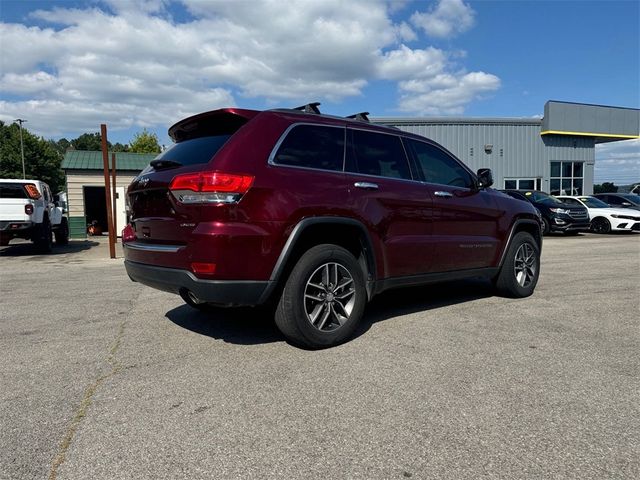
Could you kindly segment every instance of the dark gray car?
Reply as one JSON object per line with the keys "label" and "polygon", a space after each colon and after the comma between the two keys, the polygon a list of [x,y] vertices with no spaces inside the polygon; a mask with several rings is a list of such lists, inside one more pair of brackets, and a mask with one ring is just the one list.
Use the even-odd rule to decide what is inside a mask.
{"label": "dark gray car", "polygon": [[612,207],[619,208],[628,208],[640,211],[640,195],[628,193],[604,193],[602,194],[598,194],[592,195],[595,197],[603,201]]}

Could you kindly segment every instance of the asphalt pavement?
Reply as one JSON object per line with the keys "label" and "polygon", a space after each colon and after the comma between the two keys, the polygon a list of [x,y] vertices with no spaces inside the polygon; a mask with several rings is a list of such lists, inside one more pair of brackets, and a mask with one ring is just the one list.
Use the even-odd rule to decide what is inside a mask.
{"label": "asphalt pavement", "polygon": [[320,351],[301,350],[286,343],[265,311],[250,309],[198,312],[185,305],[179,297],[130,282],[120,259],[110,260],[105,241],[73,242],[49,255],[34,255],[27,242],[0,248],[0,479],[259,479],[266,478],[301,479],[460,479],[491,478],[520,479],[640,479],[640,235],[582,235],[576,237],[545,237],[540,281],[533,297],[518,300],[496,297],[487,281],[466,281],[384,293],[371,303],[355,339],[339,347]]}

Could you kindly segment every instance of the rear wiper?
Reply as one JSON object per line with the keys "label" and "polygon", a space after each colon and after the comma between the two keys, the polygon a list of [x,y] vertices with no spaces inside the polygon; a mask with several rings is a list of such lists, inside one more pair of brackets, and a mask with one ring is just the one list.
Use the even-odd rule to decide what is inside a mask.
{"label": "rear wiper", "polygon": [[179,162],[173,160],[163,159],[158,159],[150,161],[150,165],[155,169],[158,170],[177,167],[181,166],[183,165]]}

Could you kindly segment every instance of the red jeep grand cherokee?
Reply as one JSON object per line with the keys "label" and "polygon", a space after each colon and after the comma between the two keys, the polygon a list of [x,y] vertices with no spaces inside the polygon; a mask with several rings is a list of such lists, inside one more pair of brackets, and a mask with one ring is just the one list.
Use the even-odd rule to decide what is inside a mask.
{"label": "red jeep grand cherokee", "polygon": [[168,130],[176,144],[158,156],[128,187],[131,223],[123,233],[126,269],[131,279],[157,289],[180,294],[186,303],[198,309],[210,304],[233,306],[260,305],[272,299],[277,302],[275,320],[281,332],[294,344],[316,348],[336,345],[350,337],[362,316],[366,304],[374,295],[391,288],[482,276],[492,279],[500,293],[513,297],[529,297],[536,286],[540,269],[541,221],[532,204],[518,201],[489,188],[492,183],[491,170],[483,169],[474,174],[447,150],[426,138],[368,122],[365,113],[343,118],[320,114],[315,103],[300,108],[259,111],[230,108],[203,113],[180,121]]}

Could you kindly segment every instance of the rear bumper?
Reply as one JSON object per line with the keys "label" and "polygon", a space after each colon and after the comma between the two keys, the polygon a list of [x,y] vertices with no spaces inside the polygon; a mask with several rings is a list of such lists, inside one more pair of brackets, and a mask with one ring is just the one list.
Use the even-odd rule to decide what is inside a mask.
{"label": "rear bumper", "polygon": [[192,272],[186,270],[154,266],[125,260],[125,269],[132,280],[162,291],[178,294],[186,290],[192,292],[200,300],[210,303],[231,306],[252,306],[261,304],[265,302],[272,282],[268,281],[226,280],[205,280],[197,278]]}
{"label": "rear bumper", "polygon": [[18,221],[0,221],[0,236],[8,238],[14,238],[16,237],[30,239],[36,224],[32,222]]}

